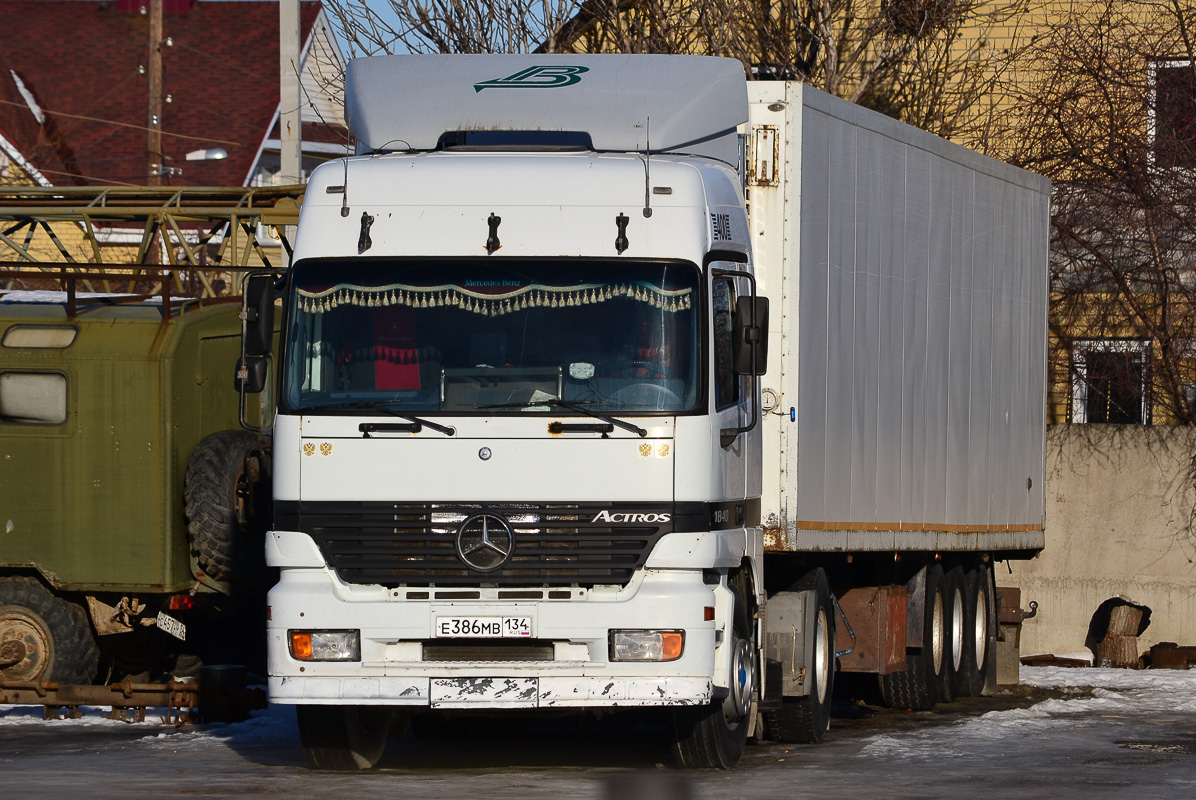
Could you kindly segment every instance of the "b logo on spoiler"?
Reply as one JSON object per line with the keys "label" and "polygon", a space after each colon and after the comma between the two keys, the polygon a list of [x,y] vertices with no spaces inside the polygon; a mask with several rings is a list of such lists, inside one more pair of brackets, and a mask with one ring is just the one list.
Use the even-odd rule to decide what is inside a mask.
{"label": "b logo on spoiler", "polygon": [[592,519],[591,523],[600,522],[629,524],[634,523],[667,523],[671,521],[671,513],[611,513],[604,509]]}
{"label": "b logo on spoiler", "polygon": [[577,84],[581,79],[580,75],[590,70],[586,66],[532,66],[506,77],[479,82],[473,85],[476,93],[488,88],[557,88]]}

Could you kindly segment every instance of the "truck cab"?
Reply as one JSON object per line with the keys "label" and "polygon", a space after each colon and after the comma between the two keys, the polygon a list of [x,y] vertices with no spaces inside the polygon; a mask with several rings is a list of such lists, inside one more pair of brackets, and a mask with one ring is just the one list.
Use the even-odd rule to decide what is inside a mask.
{"label": "truck cab", "polygon": [[513,709],[658,707],[670,715],[678,760],[694,766],[731,766],[742,751],[759,694],[761,577],[759,375],[764,366],[765,310],[756,295],[736,128],[747,120],[747,92],[739,62],[708,58],[592,56],[404,56],[358,60],[350,65],[346,103],[361,155],[320,166],[311,176],[283,298],[283,342],[273,439],[275,516],[266,555],[281,577],[269,596],[270,699],[298,705],[301,736],[314,767],[372,767],[395,716]]}

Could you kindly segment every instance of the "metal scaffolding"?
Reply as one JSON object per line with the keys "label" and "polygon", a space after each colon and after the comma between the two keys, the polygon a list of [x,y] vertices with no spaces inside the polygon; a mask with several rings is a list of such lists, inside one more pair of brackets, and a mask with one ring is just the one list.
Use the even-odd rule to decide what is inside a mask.
{"label": "metal scaffolding", "polygon": [[286,228],[297,223],[305,185],[276,187],[50,187],[0,186],[0,288],[11,288],[15,281],[53,281],[73,298],[77,283],[86,291],[133,291],[139,285],[152,284],[148,294],[162,294],[167,302],[170,292],[212,299],[223,293],[213,285],[212,273],[279,268],[258,238],[259,229],[271,230],[283,249],[273,257],[275,261],[289,260],[292,250]]}

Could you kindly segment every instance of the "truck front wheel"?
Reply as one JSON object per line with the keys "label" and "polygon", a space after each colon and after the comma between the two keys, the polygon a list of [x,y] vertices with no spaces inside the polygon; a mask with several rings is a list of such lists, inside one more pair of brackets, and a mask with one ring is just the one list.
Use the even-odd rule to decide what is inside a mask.
{"label": "truck front wheel", "polygon": [[98,650],[85,613],[81,607],[54,595],[35,579],[24,577],[0,578],[0,679],[8,681],[56,682],[60,684],[90,684],[95,677],[98,663]]}
{"label": "truck front wheel", "polygon": [[758,677],[754,631],[746,601],[747,591],[742,573],[731,581],[734,600],[731,664],[731,683],[726,697],[700,707],[675,709],[673,713],[674,743],[674,756],[679,767],[731,769],[740,761],[745,748]]}
{"label": "truck front wheel", "polygon": [[301,705],[296,708],[301,742],[312,770],[355,771],[373,768],[380,760],[396,718],[395,709],[383,706],[345,706]]}

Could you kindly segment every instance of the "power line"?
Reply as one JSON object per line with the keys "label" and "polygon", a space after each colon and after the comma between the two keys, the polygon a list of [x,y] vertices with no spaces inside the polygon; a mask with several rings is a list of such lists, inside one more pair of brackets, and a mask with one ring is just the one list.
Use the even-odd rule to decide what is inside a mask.
{"label": "power line", "polygon": [[[146,131],[151,130],[146,126],[75,114],[42,108],[43,113],[66,118],[77,119]],[[202,137],[162,131],[163,136],[237,146],[242,146],[242,143],[228,140],[222,140],[211,137]],[[0,104],[15,106],[25,108],[26,104],[13,101],[0,100]]]}

